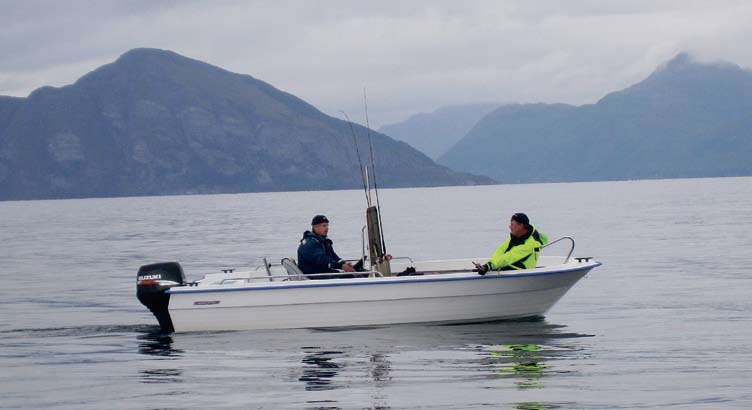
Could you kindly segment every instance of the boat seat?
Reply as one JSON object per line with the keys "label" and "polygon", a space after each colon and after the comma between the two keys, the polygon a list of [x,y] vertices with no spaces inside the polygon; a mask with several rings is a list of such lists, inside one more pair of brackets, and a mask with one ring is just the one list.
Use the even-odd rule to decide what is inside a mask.
{"label": "boat seat", "polygon": [[292,281],[309,280],[298,266],[294,258],[284,258],[280,260],[282,265],[285,268],[288,274],[288,280]]}

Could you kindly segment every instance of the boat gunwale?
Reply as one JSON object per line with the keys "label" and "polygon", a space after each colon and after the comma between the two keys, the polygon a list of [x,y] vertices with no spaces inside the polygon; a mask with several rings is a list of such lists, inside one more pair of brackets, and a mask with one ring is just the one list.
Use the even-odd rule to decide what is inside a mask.
{"label": "boat gunwale", "polygon": [[[295,282],[272,282],[276,284],[272,286],[266,285],[252,285],[227,287],[227,285],[218,285],[224,288],[202,289],[198,287],[182,286],[171,288],[165,291],[169,294],[191,294],[200,293],[233,292],[276,290],[307,288],[384,285],[414,283],[443,282],[476,280],[507,279],[536,276],[543,276],[574,272],[587,269],[589,270],[602,265],[601,261],[586,262],[574,268],[557,269],[534,272],[514,273],[509,272],[483,275],[471,275],[459,272],[455,274],[449,273],[440,275],[462,275],[447,277],[432,277],[433,275],[420,276],[341,279],[319,280],[303,281],[299,284],[291,284]],[[566,263],[559,266],[566,266]]]}

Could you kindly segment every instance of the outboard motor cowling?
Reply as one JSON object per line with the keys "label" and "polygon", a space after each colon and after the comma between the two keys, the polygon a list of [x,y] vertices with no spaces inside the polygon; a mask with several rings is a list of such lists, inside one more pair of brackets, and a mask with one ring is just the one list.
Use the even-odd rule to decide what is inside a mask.
{"label": "outboard motor cowling", "polygon": [[148,308],[156,317],[162,330],[166,332],[173,332],[174,328],[170,317],[168,308],[170,295],[165,291],[172,287],[186,285],[185,276],[180,264],[176,262],[165,262],[141,266],[137,274],[137,296],[140,302]]}

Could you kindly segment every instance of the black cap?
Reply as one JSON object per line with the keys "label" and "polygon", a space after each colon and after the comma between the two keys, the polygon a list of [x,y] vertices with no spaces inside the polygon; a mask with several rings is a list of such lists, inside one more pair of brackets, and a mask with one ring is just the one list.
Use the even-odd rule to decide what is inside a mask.
{"label": "black cap", "polygon": [[313,225],[317,225],[323,223],[328,223],[329,221],[326,216],[322,215],[317,215],[313,217],[311,224],[313,227]]}
{"label": "black cap", "polygon": [[516,213],[512,215],[511,220],[513,220],[517,222],[526,226],[530,226],[530,222],[528,217],[526,214],[522,213]]}

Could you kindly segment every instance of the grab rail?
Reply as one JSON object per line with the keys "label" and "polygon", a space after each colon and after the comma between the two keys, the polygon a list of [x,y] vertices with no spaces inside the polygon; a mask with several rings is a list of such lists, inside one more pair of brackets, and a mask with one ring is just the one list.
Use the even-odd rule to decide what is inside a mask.
{"label": "grab rail", "polygon": [[[375,271],[368,271],[364,272],[339,272],[327,273],[309,274],[305,275],[306,277],[335,276],[360,275],[364,275],[368,274],[368,277],[383,277],[382,273]],[[219,283],[221,285],[228,281],[234,281],[241,280],[245,282],[249,282],[254,279],[269,279],[271,282],[273,278],[288,278],[291,276],[286,274],[287,275],[279,275],[257,276],[240,277],[226,278],[222,279]]]}
{"label": "grab rail", "polygon": [[573,252],[575,246],[575,242],[573,238],[570,236],[565,236],[548,243],[540,248],[543,249],[561,241],[567,239],[571,241],[571,246],[564,263],[567,263],[571,256]]}
{"label": "grab rail", "polygon": [[407,256],[396,256],[391,258],[393,259],[391,260],[408,260],[412,263],[414,263],[414,261],[411,257]]}
{"label": "grab rail", "polygon": [[363,275],[368,274],[368,277],[383,277],[383,274],[377,271],[365,271],[361,272],[338,272],[328,273],[306,274],[306,277],[335,276],[342,276]]}

